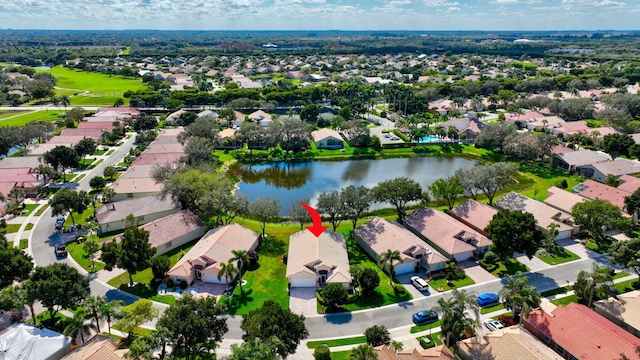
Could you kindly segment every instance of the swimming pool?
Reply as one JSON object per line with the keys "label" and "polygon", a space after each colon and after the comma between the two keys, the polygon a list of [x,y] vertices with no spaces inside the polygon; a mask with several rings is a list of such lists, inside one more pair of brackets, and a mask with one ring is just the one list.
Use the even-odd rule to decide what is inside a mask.
{"label": "swimming pool", "polygon": [[435,136],[432,136],[428,135],[430,136],[425,136],[420,139],[419,141],[420,143],[425,142],[438,142],[443,140],[439,137]]}

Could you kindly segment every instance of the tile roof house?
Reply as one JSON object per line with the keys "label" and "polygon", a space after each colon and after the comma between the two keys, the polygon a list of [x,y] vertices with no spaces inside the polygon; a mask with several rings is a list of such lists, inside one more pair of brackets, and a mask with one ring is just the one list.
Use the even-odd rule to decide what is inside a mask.
{"label": "tile roof house", "polygon": [[380,254],[384,253],[389,249],[399,251],[402,259],[404,263],[397,264],[394,269],[396,274],[403,274],[413,271],[421,266],[428,272],[434,272],[444,269],[449,259],[435,250],[435,249],[401,225],[397,223],[378,217],[374,217],[369,221],[354,230],[353,235],[356,242],[376,261],[379,259]]}
{"label": "tile roof house", "polygon": [[343,235],[334,231],[326,230],[318,237],[306,229],[295,233],[290,236],[287,260],[286,276],[291,287],[318,287],[332,283],[342,284],[348,290],[351,286],[351,277],[346,243]]}
{"label": "tile roof house", "polygon": [[640,290],[635,290],[626,293],[620,294],[615,298],[610,298],[594,302],[595,307],[595,311],[606,318],[637,337],[640,337]]}
{"label": "tile roof house", "polygon": [[444,345],[439,345],[426,349],[421,349],[413,348],[402,350],[396,353],[390,346],[382,345],[374,348],[378,360],[456,360],[456,356]]}
{"label": "tile roof house", "polygon": [[640,178],[638,178],[631,176],[627,175],[623,175],[619,177],[621,181],[620,185],[616,188],[632,193],[637,190],[640,186]]}
{"label": "tile roof house", "polygon": [[586,180],[585,182],[577,184],[572,190],[575,193],[588,199],[600,199],[608,201],[621,209],[624,209],[624,198],[631,195],[632,193],[619,188],[617,188],[590,180]]}
{"label": "tile roof house", "polygon": [[132,107],[100,107],[97,111],[94,117],[107,116],[112,116],[113,113],[120,117],[127,117],[135,119],[140,115],[140,110]]}
{"label": "tile roof house", "polygon": [[125,228],[125,223],[124,219],[131,214],[138,220],[141,225],[163,217],[180,211],[179,206],[178,208],[169,196],[163,200],[157,196],[147,196],[108,203],[101,206],[96,209],[96,219],[100,227],[101,232],[107,232],[121,230]]}
{"label": "tile roof house", "polygon": [[485,235],[484,230],[498,210],[488,205],[472,199],[469,199],[451,210],[450,215],[479,232]]}
{"label": "tile roof house", "polygon": [[186,161],[187,156],[185,152],[162,153],[150,153],[144,152],[136,158],[132,164],[133,165],[159,165],[177,162],[178,161]]}
{"label": "tile roof house", "polygon": [[[163,217],[138,227],[149,232],[149,241],[152,246],[156,248],[156,255],[160,255],[179,247],[191,241],[201,237],[205,234],[205,224],[194,214],[189,210],[182,210],[182,211]],[[119,241],[118,237],[115,241]]]}
{"label": "tile roof house", "polygon": [[311,133],[314,142],[317,148],[322,149],[338,149],[343,148],[343,143],[344,141],[341,135],[336,131],[332,129],[322,128],[323,129],[316,130]]}
{"label": "tile roof house", "polygon": [[272,116],[262,110],[258,110],[249,114],[248,117],[263,127],[268,127],[272,125],[273,121]]}
{"label": "tile roof house", "polygon": [[544,202],[548,205],[554,208],[567,213],[571,213],[574,205],[580,202],[586,201],[587,199],[579,195],[569,191],[553,186],[547,190],[548,195]]}
{"label": "tile roof house", "polygon": [[259,236],[258,234],[236,223],[232,223],[227,225],[213,229],[208,232],[171,268],[167,274],[175,283],[179,283],[184,280],[189,284],[196,280],[211,283],[223,284],[228,283],[225,275],[218,279],[218,274],[221,270],[220,263],[228,263],[233,256],[232,251],[237,250],[243,250],[248,251],[257,249]]}
{"label": "tile roof house", "polygon": [[19,157],[6,157],[0,160],[0,169],[17,168],[29,168],[33,169],[38,168],[39,164],[44,164],[41,158],[36,156],[23,156]]}
{"label": "tile roof house", "polygon": [[66,356],[61,359],[64,360],[121,360],[125,359],[124,355],[129,349],[118,350],[117,340],[104,335],[98,334],[87,341]]}
{"label": "tile roof house", "polygon": [[554,153],[552,161],[553,165],[570,172],[576,171],[578,167],[602,162],[611,161],[611,157],[606,153],[589,150],[580,150],[578,151],[559,153]]}
{"label": "tile roof house", "polygon": [[551,223],[556,224],[558,233],[556,240],[569,238],[579,231],[579,227],[573,223],[573,219],[570,214],[552,207],[544,203],[527,197],[515,192],[510,192],[496,202],[495,205],[500,208],[512,211],[521,211],[531,213],[535,218],[538,228],[546,233]]}
{"label": "tile roof house", "polygon": [[182,109],[180,109],[168,115],[165,119],[165,123],[170,124],[175,124],[175,123],[182,114],[186,112],[186,110]]}
{"label": "tile roof house", "polygon": [[24,190],[27,196],[36,196],[36,187],[45,183],[39,179],[37,174],[29,167],[19,167],[17,168],[0,168],[0,192],[7,197],[9,191],[14,188],[18,188]]}
{"label": "tile roof house", "polygon": [[634,175],[640,173],[640,162],[632,161],[622,158],[617,158],[613,161],[603,162],[581,166],[577,168],[579,175],[599,182],[604,183],[607,176],[610,174],[618,177],[622,175]]}
{"label": "tile roof house", "polygon": [[571,303],[565,306],[556,307],[548,303],[549,309],[544,310],[540,309],[533,310],[524,321],[524,328],[566,359],[587,360],[620,359],[623,354],[630,359],[637,358],[636,347],[640,345],[640,340],[601,315],[583,305],[575,303]]}
{"label": "tile roof house", "polygon": [[163,143],[154,141],[150,143],[144,151],[144,153],[148,154],[161,153],[181,153],[181,152],[186,154],[184,151],[184,145],[177,143]]}
{"label": "tile roof house", "polygon": [[470,259],[475,256],[487,252],[492,244],[492,241],[485,236],[458,220],[438,210],[430,208],[423,207],[404,218],[404,224],[410,230],[451,260],[462,261]]}
{"label": "tile roof house", "polygon": [[525,360],[562,360],[564,358],[549,348],[520,326],[515,325],[500,330],[489,332],[480,338],[474,337],[458,342],[458,354],[462,360],[491,360],[502,359]]}

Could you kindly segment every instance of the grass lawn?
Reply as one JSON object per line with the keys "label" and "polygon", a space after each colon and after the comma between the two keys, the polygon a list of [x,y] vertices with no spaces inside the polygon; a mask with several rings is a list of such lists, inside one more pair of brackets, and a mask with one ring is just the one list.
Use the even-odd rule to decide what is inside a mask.
{"label": "grass lawn", "polygon": [[25,227],[25,231],[27,231],[33,229],[34,225],[33,223],[28,223]]}
{"label": "grass lawn", "polygon": [[541,297],[548,297],[560,294],[563,294],[574,289],[573,288],[570,284],[569,286],[560,287],[555,289],[545,291],[541,293]]}
{"label": "grass lawn", "polygon": [[[72,215],[76,225],[81,224],[83,225],[87,223],[89,218],[93,217],[93,215],[94,209],[92,205],[88,205],[90,206],[81,214],[75,213]],[[67,217],[64,224],[65,228],[70,227],[73,223],[71,217],[72,216],[67,216]],[[103,204],[99,202],[95,204],[97,208]]]}
{"label": "grass lawn", "polygon": [[489,265],[483,262],[483,260],[479,260],[479,264],[488,271],[492,274],[498,277],[503,277],[507,275],[513,275],[519,271],[523,273],[529,271],[529,268],[525,265],[519,262],[513,258],[509,258],[506,264],[503,262],[499,262],[495,265]]}
{"label": "grass lawn", "polygon": [[109,150],[106,154],[108,156],[114,153],[116,151],[112,149],[113,150]]}
{"label": "grass lawn", "polygon": [[22,126],[29,122],[36,120],[56,121],[64,119],[65,112],[64,111],[53,110],[50,108],[49,112],[45,110],[33,111],[9,112],[0,113],[0,127],[11,126]]}
{"label": "grass lawn", "polygon": [[430,324],[422,325],[416,325],[411,327],[410,329],[410,333],[416,333],[424,331],[431,329],[435,327],[439,327],[441,324],[442,320],[440,319]]}
{"label": "grass lawn", "polygon": [[475,282],[468,276],[466,274],[464,279],[457,280],[453,280],[452,283],[453,286],[449,286],[447,282],[446,278],[433,279],[429,281],[429,285],[435,290],[442,288],[444,292],[450,290],[454,288],[459,288],[475,284]]}
{"label": "grass lawn", "polygon": [[[56,91],[57,95],[65,94],[70,96],[71,106],[84,105],[111,105],[119,98],[123,98],[123,93],[128,90],[132,91],[146,89],[146,86],[142,83],[141,79],[132,79],[114,75],[112,76],[105,74],[94,72],[86,72],[57,66],[50,70],[36,69],[39,72],[48,72],[57,78]],[[70,95],[69,95],[69,90],[73,91]]]}
{"label": "grass lawn", "polygon": [[[148,267],[143,269],[138,269],[138,272],[132,276],[135,284],[134,287],[129,288],[129,274],[126,272],[109,280],[108,284],[121,290],[141,297],[168,304],[175,304],[175,297],[172,295],[158,295],[157,289],[151,289],[149,285],[153,277],[151,267]],[[171,266],[175,265],[181,256],[185,254],[194,246],[197,240],[186,244],[163,255],[169,257]]]}
{"label": "grass lawn", "polygon": [[44,206],[43,206],[36,212],[35,216],[41,216],[46,210],[49,206],[49,204],[44,204]]}
{"label": "grass lawn", "polygon": [[86,175],[87,174],[82,174],[78,175],[79,176],[73,178],[74,183],[75,182],[78,182],[83,179]]}
{"label": "grass lawn", "polygon": [[571,295],[552,300],[551,301],[554,305],[559,306],[564,306],[570,303],[577,303],[578,299],[577,295],[573,294],[575,295]]}
{"label": "grass lawn", "polygon": [[[140,327],[136,327],[133,332],[135,334],[141,336],[151,336],[152,334],[152,330],[145,328]],[[113,329],[119,330],[120,332],[121,327],[120,327],[117,322],[110,327]]]}
{"label": "grass lawn", "polygon": [[97,150],[91,155],[96,156],[100,156],[105,154],[106,152],[106,150],[99,149],[101,150]]}
{"label": "grass lawn", "polygon": [[485,307],[481,308],[480,313],[484,315],[485,314],[487,314],[504,309],[504,304],[500,303],[500,304],[493,306],[489,307]]}
{"label": "grass lawn", "polygon": [[548,255],[540,256],[536,256],[543,261],[548,264],[553,265],[569,262],[580,259],[579,256],[573,253],[568,250],[564,249],[564,251],[560,253],[557,252],[552,254],[544,253]]}
{"label": "grass lawn", "polygon": [[611,243],[607,242],[603,242],[599,245],[594,241],[590,239],[585,246],[589,249],[598,253],[602,254],[606,254],[611,245]]}
{"label": "grass lawn", "polygon": [[[43,325],[45,327],[51,329],[60,333],[63,333],[65,328],[71,321],[71,319],[58,312],[55,313],[52,320],[48,311],[41,312],[43,313],[36,314],[36,322]],[[27,323],[33,323],[32,318],[28,317]]]}
{"label": "grass lawn", "polygon": [[5,229],[7,234],[12,233],[14,233],[18,231],[21,225],[22,224],[7,224]]}
{"label": "grass lawn", "polygon": [[612,285],[621,293],[623,293],[639,289],[640,287],[640,282],[636,279],[632,279],[626,281],[614,284]]}
{"label": "grass lawn", "polygon": [[616,272],[613,277],[613,279],[616,279],[625,277],[631,274],[628,273],[623,271],[619,271],[621,272]]}
{"label": "grass lawn", "polygon": [[96,272],[105,268],[105,264],[99,261],[96,255],[95,267],[93,271],[91,271],[92,266],[92,262],[90,258],[87,253],[83,250],[82,244],[78,244],[74,241],[67,244],[67,249],[69,253],[78,264],[84,269],[89,272]]}
{"label": "grass lawn", "polygon": [[92,164],[97,159],[90,157],[88,158],[84,158],[80,160],[79,165],[80,163],[80,168],[85,168]]}
{"label": "grass lawn", "polygon": [[28,246],[28,239],[20,239],[19,245],[19,249],[23,250],[27,248]]}
{"label": "grass lawn", "polygon": [[21,216],[27,216],[39,206],[38,204],[26,204],[25,207],[26,208],[22,211]]}
{"label": "grass lawn", "polygon": [[340,346],[357,344],[366,343],[366,336],[359,336],[355,337],[345,338],[331,340],[327,340],[311,341],[307,342],[307,348],[314,349],[323,345],[330,347],[335,347]]}
{"label": "grass lawn", "polygon": [[346,350],[348,351],[335,352],[331,352],[331,360],[350,360],[350,356],[352,352],[351,350]]}
{"label": "grass lawn", "polygon": [[443,344],[441,340],[440,339],[440,332],[436,332],[438,333],[435,333],[423,336],[416,338],[419,342],[421,338],[430,338],[432,343],[433,342],[436,345],[441,345]]}
{"label": "grass lawn", "polygon": [[563,179],[567,180],[569,190],[578,183],[580,182],[580,177],[577,175],[571,175],[567,172],[555,167],[548,163],[538,162],[527,162],[513,159],[513,161],[517,161],[521,172],[527,177],[533,179],[535,183],[533,186],[526,190],[520,192],[524,195],[539,200],[544,200],[548,196],[547,189]]}
{"label": "grass lawn", "polygon": [[513,315],[512,311],[509,311],[509,312],[499,315],[491,317],[493,318],[491,319],[498,320],[499,316],[507,316],[511,317]]}

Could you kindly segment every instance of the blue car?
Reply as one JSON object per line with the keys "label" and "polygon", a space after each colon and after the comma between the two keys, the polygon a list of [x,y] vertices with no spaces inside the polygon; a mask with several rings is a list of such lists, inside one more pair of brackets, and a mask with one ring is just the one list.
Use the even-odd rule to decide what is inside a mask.
{"label": "blue car", "polygon": [[499,303],[499,297],[497,294],[493,293],[485,293],[480,295],[476,298],[478,305],[481,307],[485,307],[495,305]]}
{"label": "blue car", "polygon": [[432,323],[438,320],[439,317],[437,312],[435,312],[427,310],[422,310],[412,315],[413,322],[417,325],[423,325],[427,324]]}

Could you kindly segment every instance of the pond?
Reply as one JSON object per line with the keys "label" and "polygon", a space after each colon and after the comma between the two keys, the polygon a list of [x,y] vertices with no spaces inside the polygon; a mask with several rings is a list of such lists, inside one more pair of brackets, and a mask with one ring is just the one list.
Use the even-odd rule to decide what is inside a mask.
{"label": "pond", "polygon": [[[231,171],[242,179],[238,184],[238,192],[247,195],[251,201],[264,196],[272,196],[280,199],[281,214],[286,215],[292,203],[306,196],[311,197],[311,204],[314,205],[319,193],[342,189],[350,185],[372,187],[383,181],[404,176],[418,181],[425,191],[430,184],[439,178],[451,176],[458,169],[470,168],[476,165],[476,161],[460,158],[415,157],[372,160],[358,160],[293,163],[280,162],[261,165],[239,165]],[[383,204],[373,204],[372,209],[387,207]]]}

